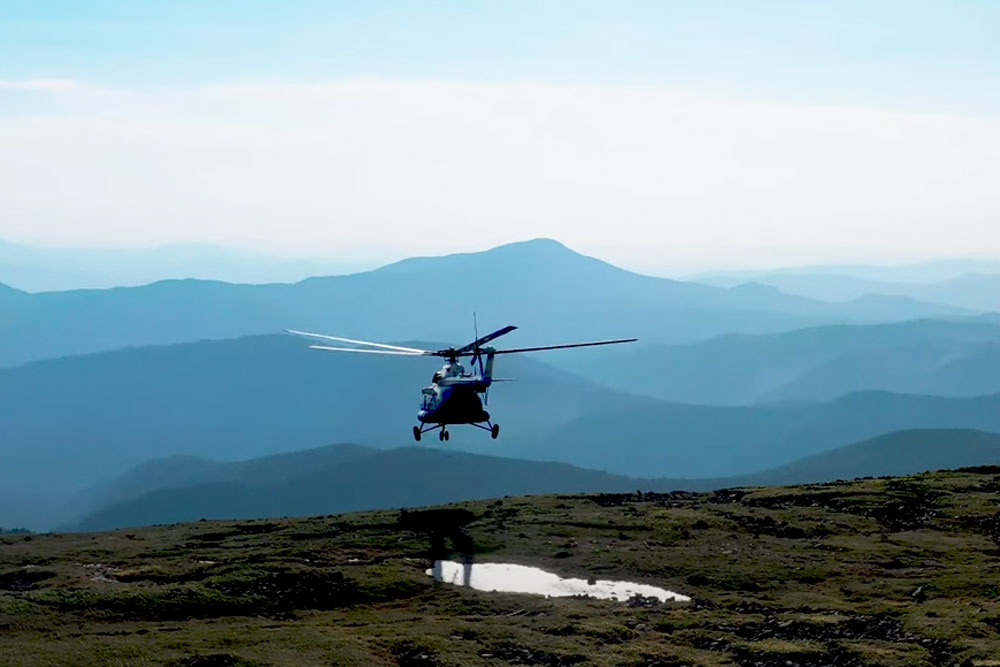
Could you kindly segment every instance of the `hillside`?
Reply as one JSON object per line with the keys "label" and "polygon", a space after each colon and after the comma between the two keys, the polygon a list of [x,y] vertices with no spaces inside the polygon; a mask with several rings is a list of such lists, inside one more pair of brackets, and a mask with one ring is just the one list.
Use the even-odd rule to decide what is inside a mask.
{"label": "hillside", "polygon": [[728,335],[686,345],[644,345],[612,350],[601,356],[576,355],[571,359],[576,371],[613,387],[677,402],[730,405],[766,402],[829,400],[848,393],[870,390],[945,396],[972,396],[1000,392],[1000,326],[985,317],[950,321],[923,320],[877,325],[835,325],[767,335]]}
{"label": "hillside", "polygon": [[863,477],[898,476],[936,470],[992,465],[1000,467],[1000,434],[967,429],[927,429],[898,431],[805,457],[794,462],[742,478],[728,480],[730,485],[762,485],[814,483]]}
{"label": "hillside", "polygon": [[210,484],[230,483],[259,488],[268,485],[281,484],[358,459],[368,458],[378,454],[380,450],[370,447],[346,444],[342,444],[262,457],[241,461],[218,461],[195,456],[175,456],[147,461],[111,480],[86,489],[79,494],[75,502],[78,512],[90,507],[101,507],[136,498],[153,491]]}
{"label": "hillside", "polygon": [[221,519],[296,516],[459,501],[514,495],[574,492],[709,490],[737,486],[826,482],[870,476],[902,475],[949,468],[1000,464],[1000,434],[968,430],[899,431],[807,457],[781,467],[738,477],[718,479],[647,479],[618,476],[557,463],[527,461],[417,448],[382,451],[345,444],[234,463],[174,458],[146,463],[77,500],[78,511],[92,510],[64,528],[78,530],[97,530],[197,520],[202,517]]}
{"label": "hillside", "polygon": [[637,336],[647,341],[670,342],[692,341],[728,332],[772,332],[831,322],[905,319],[957,313],[953,308],[896,299],[900,307],[825,303],[782,293],[772,288],[722,288],[642,276],[576,253],[554,241],[539,240],[502,246],[486,252],[409,260],[365,273],[305,280],[294,284],[243,285],[197,280],[168,280],[140,287],[29,294],[6,307],[0,323],[0,367],[41,359],[145,345],[157,345],[276,332],[286,328],[323,331],[368,340],[434,340],[462,343],[471,338],[471,313],[479,311],[482,323],[517,324],[523,328],[510,341],[541,343],[608,337]]}
{"label": "hillside", "polygon": [[27,293],[4,283],[0,283],[0,304],[7,306],[14,303],[18,300],[29,298]]}
{"label": "hillside", "polygon": [[181,276],[198,279],[248,283],[285,282],[300,280],[313,275],[329,275],[358,269],[371,264],[346,258],[308,259],[289,259],[267,254],[206,244],[191,243],[148,248],[52,248],[23,245],[0,240],[0,280],[30,292],[84,289],[104,289],[121,286],[136,286]]}
{"label": "hillside", "polygon": [[943,396],[973,396],[1000,392],[1000,339],[992,341],[957,345],[939,341],[920,342],[891,349],[862,351],[820,364],[762,398],[763,401],[785,401],[822,400],[855,391],[876,390],[904,393]]}
{"label": "hillside", "polygon": [[[577,468],[563,463],[536,462],[410,447],[387,451],[354,452],[339,463],[322,462],[341,448],[327,448],[300,453],[302,460],[311,462],[308,470],[288,471],[286,466],[272,458],[222,467],[236,469],[198,481],[192,478],[162,486],[156,490],[109,505],[72,524],[73,530],[100,530],[211,518],[245,518],[323,514],[391,507],[426,505],[512,495],[600,491],[669,490],[671,483],[654,480],[640,480]],[[259,476],[234,474],[238,468],[283,469],[280,478],[263,479]]]}
{"label": "hillside", "polygon": [[602,415],[588,415],[575,420],[536,440],[512,439],[504,444],[504,455],[533,460],[560,460],[582,467],[626,475],[650,477],[716,478],[743,475],[792,462],[803,457],[894,431],[906,429],[947,429],[966,428],[1000,433],[1000,394],[970,398],[946,398],[871,392],[862,392],[819,404],[767,407],[696,406],[664,403],[617,413],[611,419]]}
{"label": "hillside", "polygon": [[845,268],[843,273],[834,273],[822,268],[780,271],[706,275],[693,280],[720,286],[733,286],[753,281],[773,287],[786,293],[835,302],[849,301],[870,294],[888,295],[945,304],[960,308],[985,311],[1000,311],[1000,262],[960,263],[950,269],[944,262],[938,269],[931,265],[925,269],[916,267],[908,271],[904,268],[895,273],[889,268],[865,276],[865,267]]}
{"label": "hillside", "polygon": [[[437,666],[573,665],[797,667],[921,667],[990,665],[1000,651],[1000,574],[995,567],[1000,479],[995,468],[838,484],[723,491],[709,494],[626,494],[539,496],[467,503],[423,512],[390,511],[286,520],[193,523],[99,534],[0,535],[0,663],[13,667],[87,663],[126,656],[130,665],[294,665],[304,667],[338,665]],[[565,577],[629,580],[659,586],[693,597],[693,601],[664,603],[646,597],[624,602],[493,593],[433,582],[424,572],[434,558],[463,555],[474,563],[532,564]]]}

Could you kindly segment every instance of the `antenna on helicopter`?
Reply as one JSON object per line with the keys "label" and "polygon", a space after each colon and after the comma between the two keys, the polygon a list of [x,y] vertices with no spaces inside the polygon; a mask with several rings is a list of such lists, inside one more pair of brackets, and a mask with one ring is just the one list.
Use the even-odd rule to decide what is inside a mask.
{"label": "antenna on helicopter", "polygon": [[[484,373],[484,369],[479,345],[478,326],[477,315],[476,311],[473,310],[475,343],[474,356],[472,360],[472,365],[474,371],[477,362],[478,362],[480,375]],[[484,394],[485,398],[489,394]]]}
{"label": "antenna on helicopter", "polygon": [[[489,412],[483,409],[484,402],[477,395],[487,398],[491,384],[510,380],[492,377],[494,357],[500,355],[560,349],[592,347],[634,342],[635,338],[620,339],[503,349],[497,349],[487,344],[514,331],[518,327],[509,325],[480,337],[478,333],[478,317],[473,311],[475,340],[463,346],[452,346],[437,350],[428,350],[405,346],[367,341],[294,330],[285,330],[289,333],[305,337],[323,343],[310,345],[313,349],[381,355],[440,357],[448,360],[443,369],[434,375],[431,386],[422,389],[422,402],[417,417],[419,424],[413,427],[414,438],[419,442],[423,433],[433,430],[440,430],[439,435],[442,442],[449,439],[448,424],[466,424],[489,432],[494,440],[499,436],[499,425],[492,422]],[[466,373],[457,362],[462,357],[472,357],[472,373]],[[329,342],[347,344],[355,347],[331,346]],[[488,357],[485,363],[482,358],[484,354]]]}
{"label": "antenna on helicopter", "polygon": [[[481,351],[479,345],[478,324],[476,311],[473,311],[474,325],[474,332],[476,344],[475,353],[472,364],[473,369],[474,371],[477,361],[479,366],[479,372],[481,376],[485,376],[485,368],[482,359]],[[488,405],[489,387],[488,385],[483,392],[483,401],[484,405]]]}

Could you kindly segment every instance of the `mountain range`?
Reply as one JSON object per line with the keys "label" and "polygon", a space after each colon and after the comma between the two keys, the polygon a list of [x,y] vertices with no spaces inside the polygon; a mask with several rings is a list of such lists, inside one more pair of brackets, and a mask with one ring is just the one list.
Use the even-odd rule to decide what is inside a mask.
{"label": "mountain range", "polygon": [[1000,394],[969,398],[947,398],[860,391],[825,403],[782,406],[704,406],[670,403],[639,407],[609,416],[593,414],[577,418],[537,438],[512,438],[503,445],[504,454],[517,458],[564,461],[582,467],[635,476],[714,478],[736,476],[788,463],[796,459],[897,430],[968,428],[1000,433]]}
{"label": "mountain range", "polygon": [[[792,295],[759,283],[720,287],[639,275],[579,254],[550,240],[535,240],[477,253],[410,259],[364,273],[261,285],[175,279],[137,287],[33,293],[0,285],[0,526],[50,526],[67,521],[84,506],[93,509],[168,487],[224,486],[234,494],[230,509],[262,501],[255,490],[276,488],[316,469],[337,469],[409,443],[419,396],[438,363],[424,359],[312,352],[302,340],[273,332],[286,327],[434,348],[473,339],[472,312],[479,311],[480,330],[513,322],[522,328],[498,342],[500,348],[638,335],[638,345],[502,357],[496,374],[520,380],[493,388],[488,408],[503,428],[499,442],[471,429],[456,428],[446,450],[518,459],[521,467],[555,463],[586,469],[588,483],[604,489],[646,480],[736,479],[903,429],[975,429],[1000,432],[1000,317],[903,297],[866,294],[852,301],[833,303]],[[296,453],[329,442],[356,442],[321,461]],[[147,463],[157,475],[119,477]],[[423,502],[438,498],[413,487]]]}
{"label": "mountain range", "polygon": [[[222,460],[237,460],[304,449],[333,440],[389,448],[410,442],[419,392],[437,365],[425,359],[334,354],[311,350],[297,337],[278,335],[121,350],[38,362],[0,370],[0,422],[5,426],[0,451],[0,485],[12,498],[0,508],[0,525],[20,525],[59,515],[59,505],[79,490],[111,478],[147,460],[176,455],[209,455]],[[909,428],[972,428],[1000,432],[1000,395],[954,398],[871,392],[852,393],[827,402],[748,406],[685,405],[616,391],[537,361],[537,357],[514,355],[499,362],[497,372],[520,381],[493,387],[488,407],[503,429],[498,442],[468,428],[457,428],[446,448],[539,461],[558,461],[615,474],[646,477],[721,477],[745,474],[887,432]]]}
{"label": "mountain range", "polygon": [[[428,359],[327,353],[308,349],[307,343],[293,336],[275,335],[130,349],[37,362],[0,371],[0,423],[4,424],[4,444],[0,451],[0,478],[13,485],[44,475],[55,486],[74,488],[118,473],[149,458],[210,451],[217,457],[232,460],[306,448],[334,440],[390,447],[408,443],[421,389],[438,364]],[[836,385],[847,394],[826,402],[736,407],[686,404],[615,390],[542,362],[565,352],[542,355],[511,355],[498,362],[496,373],[519,380],[493,388],[488,407],[504,430],[500,444],[460,429],[450,446],[513,450],[518,457],[561,460],[624,474],[710,476],[736,474],[766,465],[775,465],[823,448],[884,432],[907,427],[991,427],[989,407],[997,398],[909,396],[880,392],[855,393],[851,383]],[[691,395],[712,384],[734,386],[745,374],[739,365],[730,371],[725,361],[758,357],[764,371],[773,360],[744,348],[732,354],[717,346],[689,368]],[[914,328],[929,337],[936,329],[952,335],[989,336],[994,328],[928,322]],[[899,331],[875,326],[876,331],[819,331],[821,340],[847,332],[861,339],[900,339]],[[643,358],[627,365],[641,390]],[[792,346],[776,341],[774,357],[793,356]],[[634,458],[602,454],[635,448]],[[601,349],[589,353],[615,361],[610,350]],[[733,453],[721,458],[712,453],[728,447]],[[985,368],[984,384],[997,376]],[[908,324],[900,330],[918,337]],[[832,345],[804,346],[822,351]],[[697,383],[698,370],[709,378]],[[784,441],[797,434],[802,442]]]}
{"label": "mountain range", "polygon": [[92,509],[69,526],[76,530],[97,530],[209,519],[318,515],[366,509],[402,507],[514,495],[551,493],[698,490],[769,484],[794,484],[847,479],[868,475],[902,475],[948,467],[985,465],[1000,462],[1000,434],[968,430],[899,431],[812,456],[772,470],[733,478],[700,480],[631,478],[582,469],[567,464],[528,461],[410,447],[386,451],[349,445],[334,446],[242,462],[222,463],[196,458],[171,458],[146,463],[97,490],[82,502]]}
{"label": "mountain range", "polygon": [[206,244],[183,244],[149,248],[46,248],[0,241],[0,281],[29,292],[56,291],[79,289],[104,289],[123,286],[137,286],[180,276],[199,279],[249,283],[292,282],[312,276],[344,273],[369,268],[375,263],[346,258],[284,258],[266,254]]}
{"label": "mountain range", "polygon": [[472,313],[479,311],[482,323],[517,324],[523,329],[510,340],[540,344],[605,337],[638,337],[648,342],[672,343],[693,341],[731,332],[761,333],[783,331],[825,323],[897,321],[922,317],[957,316],[969,311],[900,297],[867,296],[846,303],[829,303],[787,294],[761,284],[724,288],[639,275],[574,252],[553,240],[537,240],[498,247],[485,252],[410,259],[365,273],[309,279],[293,284],[248,285],[194,280],[168,280],[138,287],[34,293],[5,289],[2,297],[5,316],[0,322],[0,367],[42,359],[144,345],[158,345],[277,332],[286,328],[313,330],[369,340],[436,340],[463,343],[472,338]]}
{"label": "mountain range", "polygon": [[[296,454],[314,465],[285,476],[282,465],[290,456],[241,463],[243,474],[235,474],[225,466],[201,473],[203,479],[195,483],[181,482],[158,488],[149,484],[148,476],[138,475],[151,490],[135,497],[124,496],[74,523],[74,529],[92,530],[210,518],[305,515],[377,508],[441,504],[458,500],[528,494],[593,491],[621,491],[637,489],[637,481],[601,472],[581,469],[562,463],[521,461],[513,459],[411,447],[383,451],[375,449],[360,451],[353,447],[340,463],[326,465],[316,462],[340,455],[339,446]],[[127,477],[116,485],[138,486]],[[252,474],[255,469],[270,469],[264,474]]]}
{"label": "mountain range", "polygon": [[846,301],[873,294],[897,296],[951,305],[956,307],[984,311],[1000,311],[1000,261],[966,261],[900,268],[895,271],[883,268],[877,270],[873,267],[826,267],[765,271],[718,273],[695,276],[692,280],[719,286],[731,287],[749,282],[764,284],[790,294],[828,301]]}
{"label": "mountain range", "polygon": [[[676,402],[731,405],[829,400],[851,392],[870,390],[945,396],[972,396],[1000,392],[1000,327],[994,318],[979,318],[947,321],[922,320],[878,325],[834,325],[766,335],[732,334],[690,344],[625,346],[600,355],[577,354],[572,357],[573,371],[612,387]],[[564,356],[552,359],[562,366]]]}

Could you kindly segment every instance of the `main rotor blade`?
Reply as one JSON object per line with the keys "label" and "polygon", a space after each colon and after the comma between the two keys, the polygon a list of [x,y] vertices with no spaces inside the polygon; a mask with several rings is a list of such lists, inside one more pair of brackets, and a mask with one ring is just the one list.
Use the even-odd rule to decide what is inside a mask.
{"label": "main rotor blade", "polygon": [[295,335],[325,340],[361,345],[383,349],[400,351],[415,354],[427,354],[428,351],[419,349],[366,341],[357,340],[331,336],[316,333],[312,333],[286,329],[285,332]]}
{"label": "main rotor blade", "polygon": [[391,350],[365,349],[359,348],[346,348],[326,346],[316,345],[310,345],[309,348],[318,350],[347,352],[385,355],[406,356],[426,356],[420,353]]}
{"label": "main rotor blade", "polygon": [[493,340],[509,333],[517,329],[517,326],[509,325],[484,336],[456,350],[459,354],[473,350]]}
{"label": "main rotor blade", "polygon": [[633,342],[639,340],[635,338],[629,339],[621,339],[569,344],[510,349],[504,350],[497,350],[494,354],[506,354],[548,350],[574,348],[583,347],[599,346]]}

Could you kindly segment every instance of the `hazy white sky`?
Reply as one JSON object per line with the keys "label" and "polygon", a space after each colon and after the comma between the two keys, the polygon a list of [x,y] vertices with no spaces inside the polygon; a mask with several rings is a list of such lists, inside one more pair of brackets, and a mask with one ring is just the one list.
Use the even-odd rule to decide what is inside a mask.
{"label": "hazy white sky", "polygon": [[[709,67],[698,81],[679,75],[637,75],[638,67],[618,61],[619,77],[601,67],[552,73],[553,52],[520,56],[496,46],[478,81],[475,70],[450,71],[463,53],[440,54],[412,71],[394,69],[407,55],[335,63],[324,77],[321,67],[290,62],[275,70],[261,61],[230,71],[208,58],[209,78],[196,65],[165,71],[181,55],[147,54],[151,76],[144,78],[100,49],[88,58],[36,58],[0,68],[0,238],[45,245],[152,245],[182,242],[208,242],[293,255],[366,256],[375,260],[470,250],[543,235],[626,266],[673,273],[709,268],[833,262],[902,261],[944,256],[1000,254],[1000,114],[991,97],[1000,69],[995,51],[952,62],[952,78],[964,83],[945,104],[933,92],[948,92],[942,72],[922,62],[919,44],[908,45],[909,66],[874,51],[870,56],[872,68],[895,62],[899,74],[928,75],[882,97],[854,55],[848,55],[858,86],[845,86],[832,43],[826,53],[804,52],[815,68],[777,86],[769,84],[764,60],[748,71],[742,85]],[[20,19],[29,27],[48,22],[70,32],[89,19],[34,16]],[[629,39],[639,29],[608,20],[606,36]],[[827,71],[837,91],[827,95],[816,84]],[[500,71],[493,65],[506,59],[522,64],[517,70]],[[977,45],[972,27],[954,42]],[[795,44],[789,45],[783,61],[796,68]],[[358,21],[378,26],[379,16],[362,13]],[[647,57],[672,57],[650,46]],[[596,42],[573,47],[589,54]],[[714,5],[723,18],[728,3]]]}

